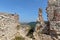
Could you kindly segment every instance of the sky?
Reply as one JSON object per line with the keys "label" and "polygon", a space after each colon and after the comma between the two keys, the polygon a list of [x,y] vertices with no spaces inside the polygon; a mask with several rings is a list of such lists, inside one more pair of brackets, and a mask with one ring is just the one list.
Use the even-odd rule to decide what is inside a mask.
{"label": "sky", "polygon": [[41,8],[42,8],[43,13],[43,17],[45,21],[47,21],[47,17],[46,10],[45,10],[47,6],[47,0],[0,0],[0,12],[5,12],[15,14],[16,12],[19,16],[19,21],[22,22],[33,22],[37,20],[38,16],[38,9]]}

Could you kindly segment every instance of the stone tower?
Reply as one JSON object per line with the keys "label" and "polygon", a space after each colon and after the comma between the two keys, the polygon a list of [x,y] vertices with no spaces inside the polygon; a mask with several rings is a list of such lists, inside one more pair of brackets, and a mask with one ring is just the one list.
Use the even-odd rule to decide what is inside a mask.
{"label": "stone tower", "polygon": [[52,40],[51,36],[50,36],[45,33],[48,33],[47,29],[48,29],[43,19],[42,14],[42,9],[39,8],[38,18],[35,30],[33,34],[35,39],[36,40]]}
{"label": "stone tower", "polygon": [[36,26],[35,31],[38,32],[43,30],[44,28],[45,23],[44,22],[42,15],[42,10],[43,9],[39,8],[38,17]]}
{"label": "stone tower", "polygon": [[[44,24],[44,22],[42,14],[42,9],[39,8],[38,18],[41,25],[43,26]],[[37,19],[37,21],[38,21],[38,20]]]}
{"label": "stone tower", "polygon": [[[57,37],[57,40],[59,40],[60,38],[58,35],[60,35],[60,0],[48,0],[47,15],[48,16],[48,20],[50,24],[50,30],[53,31],[54,29],[55,33],[52,32],[50,33],[51,35],[57,35],[58,37]],[[55,33],[56,33],[56,34]]]}

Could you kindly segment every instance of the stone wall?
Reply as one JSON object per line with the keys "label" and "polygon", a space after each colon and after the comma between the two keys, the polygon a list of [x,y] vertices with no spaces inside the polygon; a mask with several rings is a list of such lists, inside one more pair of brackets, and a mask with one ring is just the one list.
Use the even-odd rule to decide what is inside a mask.
{"label": "stone wall", "polygon": [[0,13],[0,39],[3,40],[11,40],[11,39],[16,32],[17,32],[16,28],[19,23],[18,19],[19,19],[17,14],[12,14]]}
{"label": "stone wall", "polygon": [[[53,30],[56,32],[50,34],[52,35],[51,36],[55,34],[55,35],[59,36],[57,35],[60,34],[60,0],[48,0],[48,7],[47,8],[48,20],[50,24],[50,30],[54,31]],[[56,39],[60,39],[59,37]]]}
{"label": "stone wall", "polygon": [[[40,21],[38,21],[38,23],[40,25],[36,26],[36,28],[39,28],[39,30],[37,30],[37,32],[35,32],[33,34],[36,40],[60,40],[60,0],[48,0],[48,5],[46,9],[46,12],[47,12],[47,17],[48,17],[48,23],[44,25],[41,24],[41,22],[44,23],[43,17],[42,17],[42,12],[40,11],[40,14],[39,15],[38,18],[40,18]],[[41,33],[42,31],[43,33]],[[46,36],[48,36],[47,38]],[[44,39],[45,37],[46,39]],[[40,24],[39,23],[40,23]],[[43,29],[43,30],[42,30]],[[39,31],[39,32],[38,31]],[[44,35],[44,36],[43,35]],[[42,37],[43,36],[43,37]],[[41,39],[42,38],[42,39]]]}

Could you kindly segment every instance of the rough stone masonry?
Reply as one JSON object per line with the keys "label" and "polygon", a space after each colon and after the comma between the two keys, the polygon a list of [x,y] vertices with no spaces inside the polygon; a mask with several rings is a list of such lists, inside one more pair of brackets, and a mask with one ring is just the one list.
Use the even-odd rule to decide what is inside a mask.
{"label": "rough stone masonry", "polygon": [[[36,29],[39,28],[40,31],[38,32],[38,29],[37,32],[35,32],[33,34],[36,40],[60,40],[60,0],[48,0],[48,5],[46,9],[46,12],[47,12],[48,22],[45,27],[45,25],[44,26],[41,24],[42,21],[44,23],[44,21],[42,17],[42,12],[40,11],[40,13],[39,14],[41,14],[38,18],[40,18],[37,24],[40,23],[38,26],[36,26]],[[40,29],[43,28],[43,30]],[[43,31],[44,33],[41,33]],[[44,28],[43,27],[44,27]]]}
{"label": "rough stone masonry", "polygon": [[51,31],[55,30],[56,32],[57,33],[50,32],[50,36],[51,34],[54,38],[55,35],[57,35],[57,37],[56,39],[60,40],[60,35],[59,37],[60,33],[60,0],[48,0],[48,5],[47,10],[48,20],[50,24],[50,29]]}
{"label": "rough stone masonry", "polygon": [[[48,22],[46,25],[43,19],[43,17],[42,17],[42,10],[41,9],[39,9],[38,20],[37,21],[39,22],[37,24],[34,32],[33,35],[34,36],[34,39],[30,38],[25,35],[28,33],[28,30],[29,28],[28,27],[25,27],[25,26],[21,27],[21,29],[18,30],[17,29],[16,27],[17,27],[17,25],[20,25],[20,23],[19,23],[19,18],[17,14],[6,14],[6,13],[0,13],[0,40],[11,40],[12,38],[14,38],[15,35],[18,34],[17,32],[19,32],[19,34],[25,38],[25,40],[60,40],[60,0],[48,0],[48,5],[46,9],[47,12]],[[43,33],[41,33],[42,31]],[[26,30],[27,30],[27,31]],[[47,31],[46,30],[47,30]],[[26,31],[26,32],[25,32]]]}
{"label": "rough stone masonry", "polygon": [[12,14],[4,13],[0,13],[0,40],[12,40],[10,39],[14,37],[13,36],[17,33],[17,29],[16,28],[19,23],[19,19],[18,21],[19,18],[17,14]]}
{"label": "rough stone masonry", "polygon": [[20,37],[21,36],[26,40],[33,40],[25,35],[29,34],[28,33],[28,32],[30,29],[29,25],[20,25],[19,19],[19,15],[18,14],[14,14],[4,13],[0,13],[0,40],[14,40],[16,36]]}

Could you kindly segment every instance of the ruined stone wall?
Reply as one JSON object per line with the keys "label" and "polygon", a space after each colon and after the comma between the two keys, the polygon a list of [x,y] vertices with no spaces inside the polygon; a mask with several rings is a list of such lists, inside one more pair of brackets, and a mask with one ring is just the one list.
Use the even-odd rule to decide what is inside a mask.
{"label": "ruined stone wall", "polygon": [[39,7],[38,18],[35,30],[37,32],[42,31],[44,29],[45,25],[42,14],[42,9],[40,8]]}
{"label": "ruined stone wall", "polygon": [[12,14],[0,13],[0,39],[3,40],[11,40],[11,39],[17,31],[17,29],[16,28],[19,23],[18,20],[19,19],[17,14]]}
{"label": "ruined stone wall", "polygon": [[[48,5],[47,10],[48,20],[50,24],[50,30],[55,30],[56,32],[56,34],[55,33],[51,33],[51,35],[55,35],[54,34],[56,35],[57,34],[57,37],[59,33],[60,35],[60,0],[48,0]],[[58,39],[60,39],[59,36]]]}

